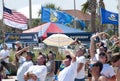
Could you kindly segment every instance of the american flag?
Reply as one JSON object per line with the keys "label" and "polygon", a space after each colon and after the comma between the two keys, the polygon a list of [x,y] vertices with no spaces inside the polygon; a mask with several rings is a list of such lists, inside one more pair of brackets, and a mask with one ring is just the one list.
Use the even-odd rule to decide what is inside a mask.
{"label": "american flag", "polygon": [[[3,18],[4,22],[6,25],[11,26],[15,28],[24,29],[26,29],[27,24],[28,20],[24,15],[19,12],[17,12],[13,10],[9,9],[5,7],[3,9]],[[18,26],[18,27],[17,28],[17,26]]]}

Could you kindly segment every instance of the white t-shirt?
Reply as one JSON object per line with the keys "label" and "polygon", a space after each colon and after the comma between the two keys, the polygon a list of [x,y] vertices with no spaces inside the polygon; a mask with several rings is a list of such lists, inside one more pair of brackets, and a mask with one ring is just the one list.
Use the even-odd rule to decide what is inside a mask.
{"label": "white t-shirt", "polygon": [[10,50],[3,50],[5,49],[1,50],[0,54],[0,58],[5,58],[5,59],[2,60],[5,61],[7,63],[9,63],[9,58],[7,58],[5,57],[10,56],[9,51]]}
{"label": "white t-shirt", "polygon": [[92,59],[91,57],[91,61],[96,61],[94,62],[99,61],[99,54],[98,53],[96,54],[95,55]]}
{"label": "white t-shirt", "polygon": [[33,67],[33,62],[31,61],[26,61],[18,68],[17,73],[17,80],[20,81],[25,81],[24,78],[24,74],[32,65]]}
{"label": "white t-shirt", "polygon": [[[45,80],[47,73],[47,67],[44,65],[36,65],[32,66],[26,71],[24,75],[26,75],[28,71],[29,72],[30,72],[36,75],[37,77],[37,81],[45,81]],[[28,81],[35,81],[33,79],[29,79]]]}
{"label": "white t-shirt", "polygon": [[20,56],[19,59],[19,68],[26,60],[27,59],[23,56]]}
{"label": "white t-shirt", "polygon": [[72,64],[71,62],[71,66],[70,64],[67,68],[66,66],[62,71],[61,70],[58,76],[58,81],[74,81],[75,77],[77,73],[77,62],[73,62]]}
{"label": "white t-shirt", "polygon": [[76,79],[81,79],[85,78],[85,61],[86,63],[85,58],[84,56],[79,56],[81,57],[77,57],[77,67],[79,63],[83,63],[84,65],[82,69],[81,69],[79,73],[77,73]]}
{"label": "white t-shirt", "polygon": [[103,68],[101,72],[101,75],[103,75],[109,78],[115,75],[115,73],[113,67],[108,64],[103,64]]}

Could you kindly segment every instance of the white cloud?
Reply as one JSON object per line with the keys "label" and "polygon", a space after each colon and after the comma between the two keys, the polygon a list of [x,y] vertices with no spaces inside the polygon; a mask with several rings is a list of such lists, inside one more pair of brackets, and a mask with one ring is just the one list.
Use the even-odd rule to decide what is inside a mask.
{"label": "white cloud", "polygon": [[[41,8],[39,5],[32,5],[32,18],[39,18],[38,15],[38,13]],[[23,13],[21,14],[24,14],[28,19],[29,17],[29,6],[22,8],[16,11]]]}

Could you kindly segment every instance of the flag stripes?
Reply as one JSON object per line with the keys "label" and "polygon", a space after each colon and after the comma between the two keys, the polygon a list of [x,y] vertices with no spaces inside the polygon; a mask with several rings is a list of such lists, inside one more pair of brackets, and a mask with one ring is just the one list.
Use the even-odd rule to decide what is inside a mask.
{"label": "flag stripes", "polygon": [[19,23],[24,24],[28,23],[27,22],[27,18],[22,14],[18,12],[13,11],[9,9],[8,11],[8,9],[6,10],[5,6],[4,8],[3,17],[6,19]]}
{"label": "flag stripes", "polygon": [[9,9],[5,7],[3,7],[3,20],[6,25],[16,28],[23,29],[27,29],[27,25],[28,19],[22,14],[13,10]]}

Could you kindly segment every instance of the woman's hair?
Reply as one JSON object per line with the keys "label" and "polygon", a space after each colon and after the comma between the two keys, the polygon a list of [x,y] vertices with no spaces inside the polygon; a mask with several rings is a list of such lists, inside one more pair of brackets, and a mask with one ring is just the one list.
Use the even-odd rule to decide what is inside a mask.
{"label": "woman's hair", "polygon": [[99,53],[99,57],[102,56],[106,57],[106,63],[108,61],[108,57],[104,52],[100,52],[102,53]]}
{"label": "woman's hair", "polygon": [[103,65],[101,62],[98,61],[92,65],[95,66],[100,67],[100,73],[102,71]]}
{"label": "woman's hair", "polygon": [[120,53],[114,53],[111,59],[111,62],[115,63],[116,62],[120,59]]}

